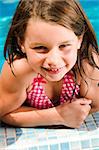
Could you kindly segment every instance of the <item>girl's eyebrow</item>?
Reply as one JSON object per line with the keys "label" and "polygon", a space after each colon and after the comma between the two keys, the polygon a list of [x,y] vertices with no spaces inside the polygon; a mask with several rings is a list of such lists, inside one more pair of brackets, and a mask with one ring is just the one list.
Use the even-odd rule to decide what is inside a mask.
{"label": "girl's eyebrow", "polygon": [[30,46],[42,46],[40,45],[47,46],[43,43],[37,43],[33,42],[35,43],[30,43]]}
{"label": "girl's eyebrow", "polygon": [[[41,46],[42,45],[46,47],[47,46],[43,43],[39,43],[35,42],[34,43],[30,43],[30,46]],[[61,42],[57,45],[66,44],[74,41],[73,40],[73,39],[70,39],[70,40],[62,42]]]}
{"label": "girl's eyebrow", "polygon": [[60,43],[60,44],[64,44],[69,43],[74,41],[72,38],[71,40],[65,41]]}

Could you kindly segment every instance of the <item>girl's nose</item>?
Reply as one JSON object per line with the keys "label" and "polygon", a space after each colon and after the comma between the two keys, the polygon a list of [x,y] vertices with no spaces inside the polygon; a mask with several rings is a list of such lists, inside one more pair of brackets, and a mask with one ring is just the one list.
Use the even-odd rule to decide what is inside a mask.
{"label": "girl's nose", "polygon": [[64,59],[63,61],[62,56],[61,51],[60,51],[57,49],[53,49],[51,50],[50,50],[45,60],[45,66],[56,68],[60,67],[64,65]]}

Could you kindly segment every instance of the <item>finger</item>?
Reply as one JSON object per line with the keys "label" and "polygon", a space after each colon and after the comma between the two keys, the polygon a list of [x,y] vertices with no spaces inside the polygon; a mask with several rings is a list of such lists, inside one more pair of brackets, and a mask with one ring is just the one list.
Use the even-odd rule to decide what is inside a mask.
{"label": "finger", "polygon": [[82,106],[85,111],[85,112],[89,114],[89,113],[91,109],[90,105],[82,105]]}
{"label": "finger", "polygon": [[84,98],[84,100],[83,98],[80,102],[80,104],[84,105],[88,105],[92,103],[92,100],[89,100]]}

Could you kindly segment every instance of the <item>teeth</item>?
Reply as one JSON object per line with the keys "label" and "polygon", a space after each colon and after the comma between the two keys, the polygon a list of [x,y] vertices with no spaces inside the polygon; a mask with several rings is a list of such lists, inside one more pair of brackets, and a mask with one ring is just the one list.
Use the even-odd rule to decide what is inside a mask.
{"label": "teeth", "polygon": [[52,71],[54,71],[52,72],[60,70],[62,68],[57,69],[53,69],[52,67],[52,69],[48,68],[44,68],[47,70]]}
{"label": "teeth", "polygon": [[60,69],[49,69],[47,70],[54,71],[58,71]]}
{"label": "teeth", "polygon": [[60,69],[50,69],[53,71],[58,71]]}

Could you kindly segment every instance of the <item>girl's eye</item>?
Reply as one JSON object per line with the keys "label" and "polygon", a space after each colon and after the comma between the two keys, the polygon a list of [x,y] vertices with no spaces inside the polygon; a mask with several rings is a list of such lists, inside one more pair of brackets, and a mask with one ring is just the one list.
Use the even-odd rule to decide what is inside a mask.
{"label": "girl's eye", "polygon": [[63,49],[61,48],[66,48],[72,45],[70,44],[63,44],[58,47],[60,48]]}
{"label": "girl's eye", "polygon": [[38,47],[34,47],[33,49],[38,49],[36,50],[44,49],[44,50],[48,49],[44,46],[36,46]]}
{"label": "girl's eye", "polygon": [[38,52],[47,52],[48,48],[47,50],[47,47],[43,46],[36,46],[38,47],[33,47],[32,49],[37,51]]}

